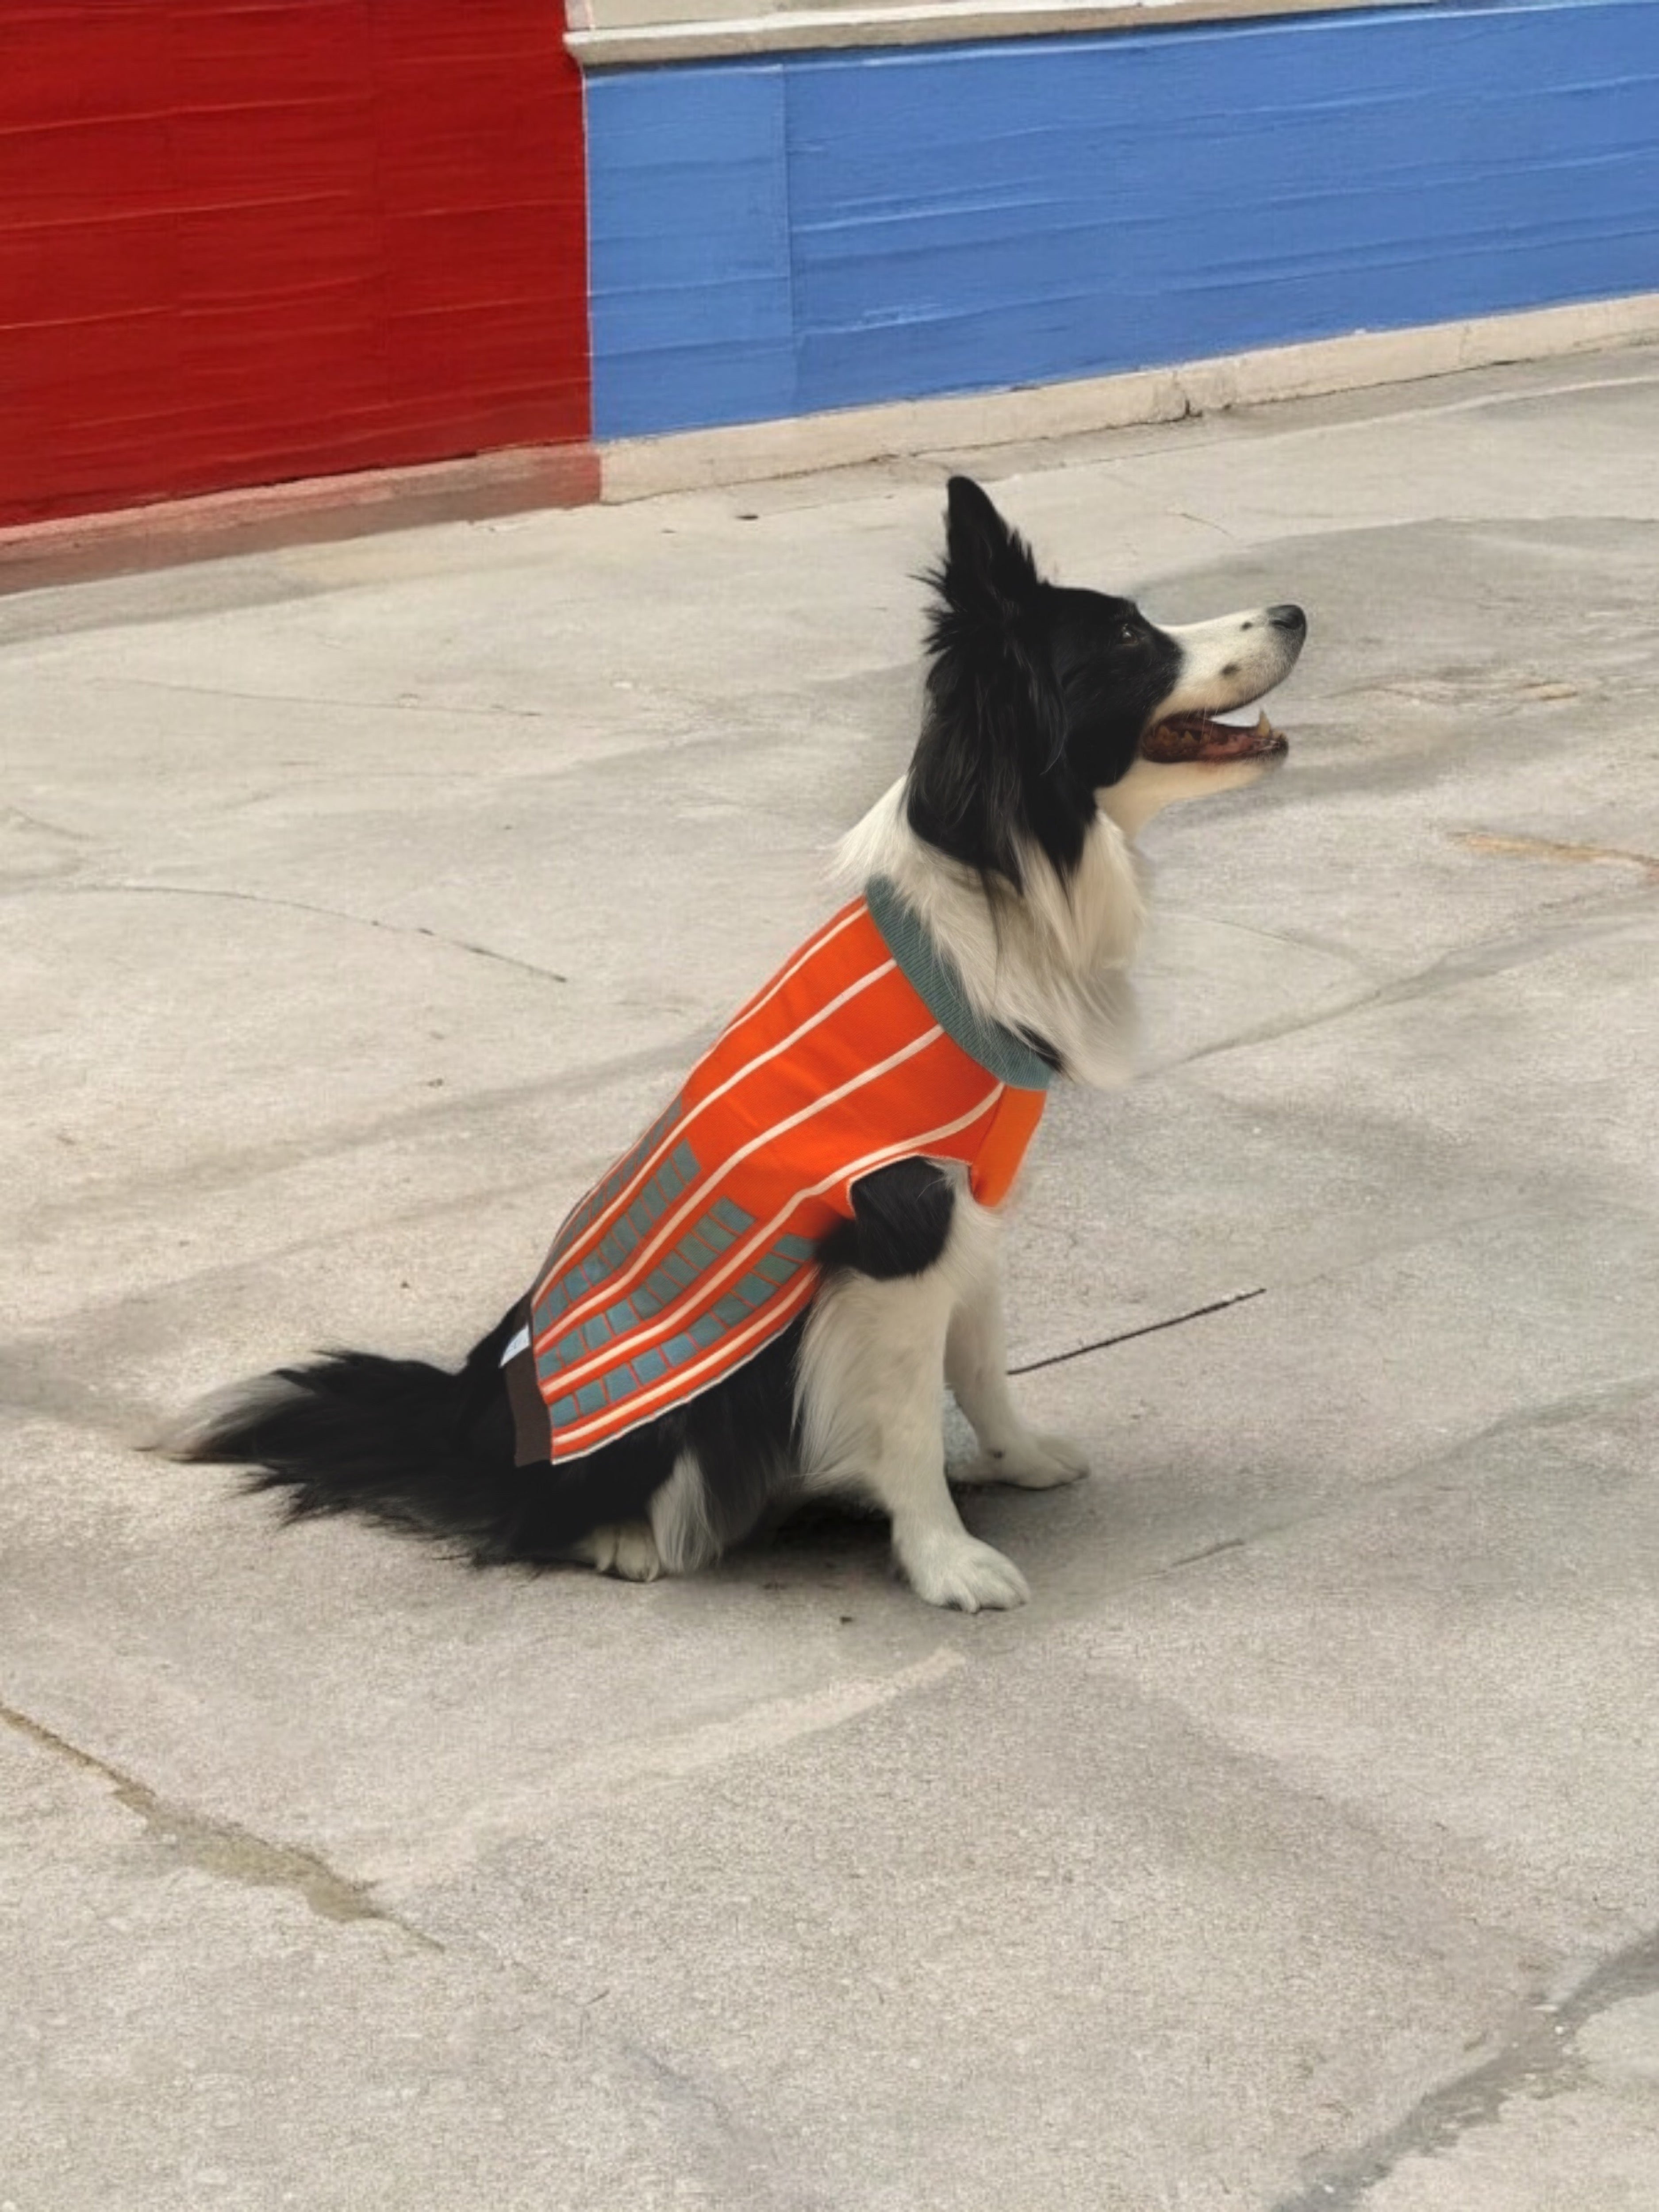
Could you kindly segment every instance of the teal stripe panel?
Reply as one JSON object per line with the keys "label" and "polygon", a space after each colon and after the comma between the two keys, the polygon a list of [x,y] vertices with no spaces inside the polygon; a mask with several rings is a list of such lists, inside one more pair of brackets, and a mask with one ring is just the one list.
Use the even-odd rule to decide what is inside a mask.
{"label": "teal stripe panel", "polygon": [[954,968],[939,953],[915,914],[885,878],[874,878],[866,885],[865,896],[878,930],[910,984],[947,1035],[993,1076],[1011,1085],[1029,1090],[1046,1090],[1054,1080],[1054,1071],[1011,1030],[979,1014],[969,1006]]}
{"label": "teal stripe panel", "polygon": [[[815,1256],[811,1240],[785,1235],[756,1261],[753,1270],[689,1328],[616,1364],[601,1376],[555,1400],[549,1410],[552,1429],[568,1428],[609,1404],[619,1404],[719,1343],[722,1337],[760,1312]],[[565,1338],[538,1363],[542,1377],[550,1383],[575,1358],[586,1357],[588,1347],[574,1334]],[[602,1331],[622,1309],[618,1307],[597,1321]]]}

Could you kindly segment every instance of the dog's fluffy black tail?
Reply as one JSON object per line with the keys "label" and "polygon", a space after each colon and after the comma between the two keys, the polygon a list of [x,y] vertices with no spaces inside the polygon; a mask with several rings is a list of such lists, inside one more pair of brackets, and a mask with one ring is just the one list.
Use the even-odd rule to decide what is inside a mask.
{"label": "dog's fluffy black tail", "polygon": [[251,1488],[283,1490],[289,1518],[349,1511],[464,1547],[477,1564],[555,1559],[603,1516],[603,1504],[586,1482],[550,1480],[550,1469],[515,1467],[512,1422],[498,1360],[514,1322],[509,1317],[479,1343],[459,1372],[361,1352],[337,1351],[217,1395],[161,1438],[158,1448],[182,1461],[242,1465],[253,1470]]}

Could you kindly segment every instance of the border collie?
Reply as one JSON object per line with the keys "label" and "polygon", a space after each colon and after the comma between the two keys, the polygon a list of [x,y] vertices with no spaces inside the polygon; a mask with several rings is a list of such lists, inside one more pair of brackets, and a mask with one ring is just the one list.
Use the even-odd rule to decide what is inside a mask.
{"label": "border collie", "polygon": [[896,1563],[922,1600],[968,1611],[1018,1606],[1029,1594],[1018,1567],[964,1528],[945,1475],[941,1380],[975,1429],[981,1455],[951,1480],[1046,1488],[1087,1471],[1078,1445],[1027,1428],[1008,1395],[998,1279],[998,1212],[1054,1077],[1106,1088],[1127,1079],[1133,1018],[1128,972],[1144,918],[1135,834],[1165,804],[1250,784],[1283,756],[1285,740],[1251,708],[1295,666],[1307,629],[1300,608],[1275,605],[1182,629],[1158,629],[1129,600],[1049,584],[978,484],[950,481],[945,560],[934,572],[924,723],[908,772],[843,842],[837,865],[850,900],[732,1019],[661,1117],[571,1212],[534,1284],[454,1372],[362,1352],[334,1352],[208,1401],[166,1443],[177,1457],[251,1467],[255,1487],[282,1487],[290,1516],[350,1510],[462,1545],[478,1563],[575,1561],[634,1580],[693,1571],[808,1498],[850,1498],[889,1516]]}

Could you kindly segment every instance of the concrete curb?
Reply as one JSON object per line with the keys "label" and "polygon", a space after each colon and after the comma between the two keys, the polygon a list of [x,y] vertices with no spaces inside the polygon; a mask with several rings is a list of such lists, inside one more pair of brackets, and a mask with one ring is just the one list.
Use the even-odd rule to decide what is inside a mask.
{"label": "concrete curb", "polygon": [[220,557],[436,523],[479,520],[532,509],[587,505],[600,496],[599,462],[592,445],[513,448],[430,465],[312,478],[0,530],[0,593]]}
{"label": "concrete curb", "polygon": [[1382,332],[1365,332],[1066,384],[890,404],[828,414],[611,442],[601,447],[604,500],[619,503],[666,493],[791,475],[922,453],[991,447],[1190,417],[1243,406],[1384,386],[1525,360],[1549,358],[1659,337],[1659,291],[1636,295]]}
{"label": "concrete curb", "polygon": [[1193,417],[1241,407],[1396,384],[1528,360],[1542,360],[1659,337],[1659,291],[1628,297],[1256,350],[1096,380],[915,401],[596,445],[517,448],[432,465],[316,478],[0,530],[0,594],[279,547],[539,509],[634,501],[932,453],[977,449]]}

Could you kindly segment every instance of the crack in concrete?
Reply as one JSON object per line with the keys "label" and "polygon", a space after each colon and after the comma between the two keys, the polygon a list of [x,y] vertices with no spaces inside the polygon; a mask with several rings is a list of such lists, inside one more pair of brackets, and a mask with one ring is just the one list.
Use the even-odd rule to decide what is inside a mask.
{"label": "crack in concrete", "polygon": [[1392,1473],[1367,1482],[1356,1491],[1338,1492],[1307,1510],[1258,1525],[1183,1558],[1159,1564],[1108,1588],[1130,1587],[1234,1550],[1246,1550],[1283,1535],[1297,1535],[1423,1485],[1425,1480],[1492,1445],[1527,1431],[1567,1428],[1583,1419],[1598,1417],[1646,1398],[1659,1386],[1659,1370],[1640,1372],[1513,1410],[1432,1449]]}
{"label": "crack in concrete", "polygon": [[68,843],[88,844],[97,842],[92,833],[67,828],[14,805],[0,805],[0,830],[19,825]]}
{"label": "crack in concrete", "polygon": [[[323,1162],[343,1162],[390,1143],[423,1140],[467,1127],[480,1116],[589,1098],[615,1082],[681,1074],[716,1034],[711,1027],[661,1047],[652,1047],[564,1073],[550,1070],[523,1080],[393,1109],[349,1130],[332,1133],[312,1127],[293,1136],[220,1152],[148,1175],[141,1186],[112,1181],[91,1184],[70,1197],[42,1203],[14,1216],[15,1241],[45,1237],[58,1222],[125,1206],[141,1207],[147,1219],[159,1202],[175,1192],[195,1196],[240,1191],[252,1179]],[[457,1194],[447,1200],[378,1213],[377,1225],[384,1226],[471,1205],[525,1185],[521,1177]],[[573,1158],[574,1195],[600,1173],[614,1155],[607,1151]],[[304,1249],[308,1239],[278,1249]]]}
{"label": "crack in concrete", "polygon": [[1537,2099],[1559,2094],[1578,2085],[1584,2069],[1571,2042],[1589,2021],[1621,2002],[1659,1991],[1659,1930],[1640,1938],[1600,1965],[1561,2000],[1536,1997],[1496,2057],[1427,2093],[1399,2122],[1274,2205],[1272,2212],[1346,2212],[1362,2204],[1372,2189],[1409,2157],[1431,2157],[1449,2148],[1471,2129],[1498,2123],[1506,2106],[1518,2095]]}
{"label": "crack in concrete", "polygon": [[693,2130],[693,2142],[681,2144],[682,2157],[689,2149],[719,2193],[708,2199],[731,2208],[749,2207],[755,2212],[826,2212],[831,2202],[813,2182],[787,2170],[777,2143],[739,2113],[726,2094],[683,2066],[672,2063],[641,2040],[627,2037],[617,2047],[668,2115]]}
{"label": "crack in concrete", "polygon": [[1176,507],[1167,511],[1176,519],[1184,520],[1217,532],[1235,545],[1243,545],[1245,542],[1236,531],[1208,516],[1203,515],[1185,508]]}
{"label": "crack in concrete", "polygon": [[1330,1006],[1269,1022],[1146,1068],[1139,1079],[1144,1083],[1226,1054],[1277,1042],[1344,1020],[1349,1016],[1428,999],[1470,983],[1522,968],[1587,940],[1629,934],[1636,926],[1626,910],[1634,893],[1619,895],[1613,910],[1574,916],[1551,928],[1484,939],[1472,945],[1455,948],[1419,969]]}
{"label": "crack in concrete", "polygon": [[[1292,1292],[1329,1282],[1498,1224],[1528,1220],[1537,1212],[1535,1206],[1523,1205],[1447,1218],[1431,1233],[1383,1240],[1365,1245],[1343,1259],[1308,1269],[1282,1274],[1273,1285],[1256,1286],[1169,1316],[1053,1354],[1040,1356],[1006,1369],[1010,1376],[1023,1376],[1220,1312],[1266,1294],[1271,1286],[1277,1293]],[[1617,1218],[1626,1218],[1627,1210],[1610,1205],[1600,1209]],[[1575,1189],[1574,1202],[1582,1207],[1588,1203]]]}
{"label": "crack in concrete", "polygon": [[40,893],[52,896],[159,896],[222,900],[307,914],[387,933],[417,937],[503,964],[540,979],[566,984],[568,976],[476,943],[447,936],[422,925],[399,925],[374,917],[293,899],[216,886],[185,886],[162,883],[69,884]]}
{"label": "crack in concrete", "polygon": [[443,1945],[375,1903],[365,1889],[347,1881],[315,1856],[294,1847],[273,1844],[234,1823],[216,1821],[165,1802],[146,1785],[13,1708],[0,1705],[0,1719],[43,1749],[106,1784],[118,1803],[138,1817],[153,1838],[183,1862],[216,1877],[247,1886],[285,1890],[296,1896],[317,1916],[337,1923],[370,1921],[391,1926],[423,1948],[441,1952]]}
{"label": "crack in concrete", "polygon": [[506,704],[476,705],[423,700],[406,696],[349,699],[319,695],[300,695],[265,691],[249,692],[215,684],[192,684],[156,678],[116,672],[93,678],[93,683],[258,705],[289,706],[305,709],[319,708],[364,714],[385,712],[488,719],[557,722],[564,719],[559,713]]}
{"label": "crack in concrete", "polygon": [[1365,1510],[1423,1491],[1437,1476],[1458,1468],[1461,1462],[1513,1435],[1563,1428],[1643,1402],[1659,1389],[1659,1369],[1573,1392],[1509,1413],[1428,1450],[1391,1473],[1365,1479],[1356,1490],[1339,1490],[1270,1518],[1246,1519],[1244,1525],[1192,1551],[1166,1558],[1151,1558],[1115,1571],[1109,1566],[1088,1584],[1085,1601],[1055,1595],[1048,1599],[1046,1609],[1051,1620],[1091,1618],[1100,1602],[1151,1587],[1164,1579],[1244,1556],[1250,1564],[1261,1547],[1311,1534]]}
{"label": "crack in concrete", "polygon": [[[716,746],[726,758],[778,743],[779,727],[775,715],[747,708],[720,684],[698,690],[655,677],[641,677],[628,686],[630,696],[643,704],[666,704],[678,712],[688,705],[708,714],[709,727],[665,730],[603,751],[584,754],[568,763],[546,763],[533,779],[544,783],[580,774],[590,767],[635,763],[690,748]],[[453,707],[416,699],[350,701],[281,694],[235,692],[214,685],[191,685],[114,674],[92,679],[96,685],[150,689],[213,700],[342,711],[364,716],[385,712],[468,716],[490,720],[524,721],[568,727],[569,713],[510,706]],[[816,695],[847,684],[909,676],[909,663],[883,658],[855,671],[850,677],[805,679],[806,689]],[[850,734],[867,735],[864,722],[855,718],[841,726]],[[459,769],[413,772],[460,776]],[[400,769],[373,772],[401,776],[411,772]]]}
{"label": "crack in concrete", "polygon": [[1175,921],[1213,928],[1292,950],[1308,950],[1385,985],[1393,979],[1384,963],[1376,957],[1336,942],[1316,931],[1268,927],[1161,901],[1156,912],[1158,925]]}
{"label": "crack in concrete", "polygon": [[1061,1352],[1007,1368],[1010,1376],[1025,1375],[1072,1361],[1098,1351],[1175,1328],[1200,1318],[1216,1314],[1266,1294],[1266,1286],[1255,1286],[1186,1311]]}

